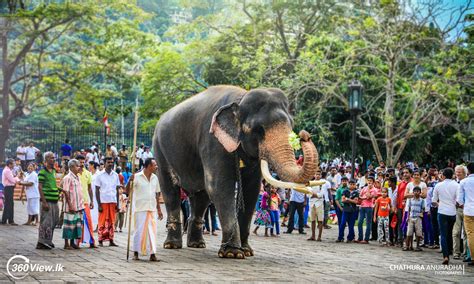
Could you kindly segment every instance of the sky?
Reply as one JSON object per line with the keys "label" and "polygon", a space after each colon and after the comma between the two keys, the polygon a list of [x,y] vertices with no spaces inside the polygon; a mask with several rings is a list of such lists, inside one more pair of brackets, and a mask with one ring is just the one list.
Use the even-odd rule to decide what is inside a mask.
{"label": "sky", "polygon": [[[459,8],[462,6],[467,6],[469,2],[469,8],[471,9],[469,13],[474,13],[474,0],[471,1],[467,0],[439,0],[443,3],[442,7],[447,11],[442,12],[439,17],[436,18],[436,22],[439,24],[441,29],[444,29],[448,25],[450,21],[450,17],[454,8],[458,10],[454,14],[456,17],[459,16]],[[453,30],[450,34],[451,37],[456,37],[457,33],[461,31],[465,25],[459,26],[459,30]],[[417,3],[426,3],[428,0],[416,0]]]}

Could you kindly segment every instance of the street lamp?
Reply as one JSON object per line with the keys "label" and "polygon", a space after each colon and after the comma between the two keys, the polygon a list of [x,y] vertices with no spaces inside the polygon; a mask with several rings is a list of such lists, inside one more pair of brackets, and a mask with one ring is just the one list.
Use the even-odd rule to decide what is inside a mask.
{"label": "street lamp", "polygon": [[351,172],[351,177],[354,178],[355,167],[356,145],[356,125],[357,115],[362,111],[363,107],[362,94],[363,96],[363,86],[359,81],[354,79],[348,86],[349,106],[349,110],[351,114],[352,122],[352,152],[351,165],[352,163]]}

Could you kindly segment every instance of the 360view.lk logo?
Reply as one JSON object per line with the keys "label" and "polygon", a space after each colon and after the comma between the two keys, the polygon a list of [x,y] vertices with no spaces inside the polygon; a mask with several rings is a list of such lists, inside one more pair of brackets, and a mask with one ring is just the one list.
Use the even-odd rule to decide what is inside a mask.
{"label": "360view.lk logo", "polygon": [[64,270],[64,266],[61,264],[44,264],[32,263],[29,258],[22,255],[15,255],[8,260],[6,268],[8,273],[10,277],[17,280],[25,278],[31,272],[61,272]]}

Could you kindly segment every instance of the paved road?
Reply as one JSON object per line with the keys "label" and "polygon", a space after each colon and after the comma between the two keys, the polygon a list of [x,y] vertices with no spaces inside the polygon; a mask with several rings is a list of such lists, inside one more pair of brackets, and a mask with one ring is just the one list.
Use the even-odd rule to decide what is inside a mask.
{"label": "paved road", "polygon": [[[117,233],[118,248],[105,247],[93,250],[84,248],[80,250],[66,251],[61,248],[57,248],[50,251],[38,250],[34,249],[37,239],[37,228],[30,226],[0,226],[0,283],[12,281],[6,271],[6,263],[15,253],[28,257],[32,264],[60,264],[64,266],[64,272],[32,272],[21,281],[54,283],[58,282],[104,282],[118,281],[129,282],[133,281],[148,282],[164,281],[169,282],[228,282],[232,281],[263,282],[295,281],[300,282],[364,282],[368,281],[417,282],[457,282],[474,283],[474,269],[466,266],[464,275],[440,275],[432,270],[417,271],[416,268],[397,270],[394,266],[399,264],[416,265],[436,265],[441,263],[441,255],[432,249],[421,252],[404,252],[396,248],[382,248],[375,244],[366,245],[335,243],[337,228],[323,231],[323,242],[319,243],[306,241],[307,236],[295,234],[282,236],[278,238],[267,238],[260,236],[252,236],[251,240],[256,256],[245,260],[223,259],[218,258],[217,253],[220,242],[220,237],[206,235],[207,249],[195,249],[185,248],[178,250],[164,250],[161,246],[165,238],[165,228],[163,220],[159,225],[158,241],[160,246],[157,256],[162,261],[154,264],[147,261],[126,261],[126,233]],[[16,222],[23,224],[26,220],[26,206],[17,201],[15,205]],[[55,245],[62,248],[61,230],[55,230]],[[462,261],[452,261],[452,264],[462,264]]]}

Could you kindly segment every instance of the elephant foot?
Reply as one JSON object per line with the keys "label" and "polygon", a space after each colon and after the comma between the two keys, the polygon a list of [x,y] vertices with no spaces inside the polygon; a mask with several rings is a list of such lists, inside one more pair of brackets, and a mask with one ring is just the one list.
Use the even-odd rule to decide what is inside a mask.
{"label": "elephant foot", "polygon": [[178,241],[174,241],[169,240],[165,241],[164,246],[163,244],[164,249],[181,249],[182,247],[182,242]]}
{"label": "elephant foot", "polygon": [[226,248],[221,248],[218,253],[218,256],[221,258],[229,258],[244,259],[245,257],[244,251],[240,248],[236,248],[228,247]]}
{"label": "elephant foot", "polygon": [[206,245],[204,240],[201,240],[197,241],[188,241],[188,242],[187,246],[191,248],[206,248]]}
{"label": "elephant foot", "polygon": [[244,252],[245,257],[249,257],[254,256],[254,252],[252,248],[251,247],[247,245],[248,246],[243,246],[242,248]]}

